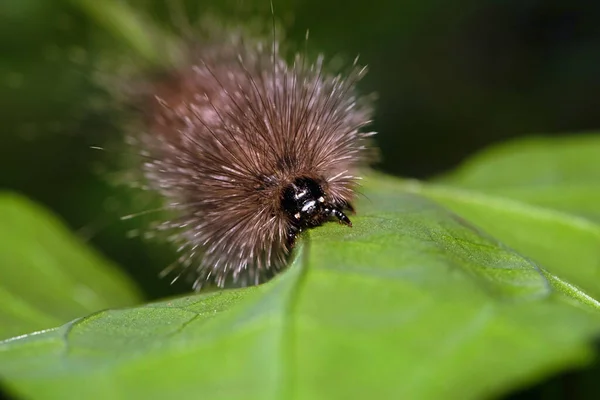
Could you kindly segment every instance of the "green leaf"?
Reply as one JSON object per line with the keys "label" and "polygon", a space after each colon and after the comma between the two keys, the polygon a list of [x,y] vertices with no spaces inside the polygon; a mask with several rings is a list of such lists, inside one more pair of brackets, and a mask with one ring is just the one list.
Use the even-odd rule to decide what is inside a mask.
{"label": "green leaf", "polygon": [[600,223],[600,135],[581,134],[558,137],[534,137],[516,140],[495,146],[483,151],[465,162],[461,167],[440,179],[440,183],[497,196],[505,197],[581,216]]}
{"label": "green leaf", "polygon": [[544,138],[523,139],[486,150],[465,163],[461,168],[439,180],[440,186],[411,181],[406,183],[405,190],[425,195],[441,203],[512,248],[533,259],[563,279],[581,288],[596,299],[600,298],[600,164],[597,159],[600,152],[600,136],[580,135],[552,139]]}
{"label": "green leaf", "polygon": [[587,341],[600,330],[598,302],[452,213],[421,196],[405,193],[406,184],[391,179],[371,178],[364,189],[368,199],[358,206],[361,212],[352,229],[332,224],[313,230],[300,247],[290,268],[267,284],[258,287],[192,296],[130,309],[106,311],[73,322],[57,329],[0,342],[0,374],[15,392],[34,399],[69,398],[103,399],[107,398],[254,399],[417,398],[423,399],[488,397],[530,383],[559,370],[584,364],[592,357]]}
{"label": "green leaf", "polygon": [[0,339],[60,325],[74,318],[84,316],[102,309],[132,305],[140,302],[140,297],[132,283],[115,268],[83,245],[52,215],[24,198],[10,193],[0,193],[0,305]]}

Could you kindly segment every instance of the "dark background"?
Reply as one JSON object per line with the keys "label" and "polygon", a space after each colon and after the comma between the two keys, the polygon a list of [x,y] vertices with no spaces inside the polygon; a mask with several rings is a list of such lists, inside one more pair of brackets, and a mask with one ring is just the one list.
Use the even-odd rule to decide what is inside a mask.
{"label": "dark background", "polygon": [[[306,29],[310,29],[309,54],[321,51],[330,56],[338,55],[350,62],[358,53],[371,71],[360,86],[365,93],[378,92],[377,110],[374,127],[384,160],[376,168],[400,176],[426,178],[456,166],[463,158],[487,145],[514,137],[537,133],[562,134],[599,128],[600,58],[600,1],[590,0],[404,0],[274,0],[277,18],[286,29],[290,46],[301,48]],[[140,220],[120,221],[120,216],[146,208],[144,201],[112,183],[123,155],[118,148],[107,146],[107,151],[92,150],[89,146],[104,146],[123,135],[119,117],[106,106],[111,101],[93,81],[107,52],[123,52],[126,46],[77,5],[79,0],[4,0],[0,2],[0,188],[20,191],[56,211],[78,234],[123,267],[137,281],[151,299],[183,292],[189,288],[158,279],[156,274],[172,260],[172,253],[138,238],[127,238],[127,232],[140,224]],[[269,0],[188,2],[185,8],[193,21],[208,9],[228,20],[256,17],[270,23]],[[570,374],[522,396],[585,397],[581,376]],[[164,0],[129,1],[130,6],[161,26],[168,26],[171,19]]]}

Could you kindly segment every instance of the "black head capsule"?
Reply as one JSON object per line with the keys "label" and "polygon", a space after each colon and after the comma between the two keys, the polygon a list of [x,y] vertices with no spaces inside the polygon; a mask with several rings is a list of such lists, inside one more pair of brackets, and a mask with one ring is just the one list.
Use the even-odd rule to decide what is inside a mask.
{"label": "black head capsule", "polygon": [[343,209],[347,208],[352,209],[347,205],[337,205],[326,202],[326,196],[321,186],[317,181],[311,178],[302,177],[296,179],[285,188],[282,193],[281,204],[283,209],[287,214],[292,223],[292,227],[288,233],[288,243],[292,246],[298,234],[304,229],[318,226],[330,219],[335,218],[340,222],[348,226],[352,226],[350,219],[344,214]]}

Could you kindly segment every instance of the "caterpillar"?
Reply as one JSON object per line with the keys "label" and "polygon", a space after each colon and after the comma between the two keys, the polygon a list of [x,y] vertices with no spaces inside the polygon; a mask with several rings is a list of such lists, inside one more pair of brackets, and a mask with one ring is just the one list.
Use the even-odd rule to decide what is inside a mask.
{"label": "caterpillar", "polygon": [[270,42],[260,37],[250,37],[242,30],[220,31],[210,37],[185,44],[185,60],[150,79],[142,96],[140,125],[131,135],[133,145],[142,156],[140,166],[148,189],[159,194],[174,216],[159,222],[158,229],[169,232],[168,239],[178,247],[180,273],[192,274],[194,289],[199,290],[206,281],[222,287],[231,282],[241,285],[257,285],[285,268],[298,237],[304,230],[320,226],[328,221],[337,221],[350,227],[359,170],[370,162],[373,148],[369,139],[374,133],[366,130],[373,112],[372,97],[359,95],[356,84],[367,72],[356,60],[348,70],[335,74],[328,72],[323,55],[310,62],[304,53],[297,53],[289,63],[283,56],[273,28],[273,37]]}

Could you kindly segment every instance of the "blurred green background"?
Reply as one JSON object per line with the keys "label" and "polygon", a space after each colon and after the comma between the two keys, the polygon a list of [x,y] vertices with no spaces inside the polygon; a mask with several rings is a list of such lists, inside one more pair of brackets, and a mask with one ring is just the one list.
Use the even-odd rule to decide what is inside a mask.
{"label": "blurred green background", "polygon": [[[600,1],[578,0],[402,0],[274,0],[277,18],[285,28],[291,46],[301,48],[306,30],[310,29],[309,52],[340,56],[350,62],[358,53],[371,70],[361,85],[363,93],[376,92],[378,97],[374,127],[383,158],[376,168],[396,175],[425,178],[447,170],[478,149],[507,138],[534,133],[560,134],[600,128],[597,96],[600,91]],[[187,291],[187,285],[172,285],[156,276],[172,260],[172,252],[136,237],[129,238],[128,232],[142,224],[139,219],[123,221],[118,217],[147,208],[145,201],[129,191],[113,185],[122,155],[114,145],[107,151],[92,150],[89,146],[105,146],[123,135],[119,114],[111,111],[110,100],[91,77],[98,73],[100,61],[128,51],[126,41],[110,30],[110,22],[89,11],[92,0],[1,0],[0,11],[0,187],[21,192],[57,212],[75,232],[125,269],[139,284],[149,300]],[[208,10],[230,20],[254,18],[270,21],[269,0],[187,1],[185,7],[192,21],[198,20]],[[131,0],[125,3],[138,14],[166,29],[172,23],[165,0]]]}

